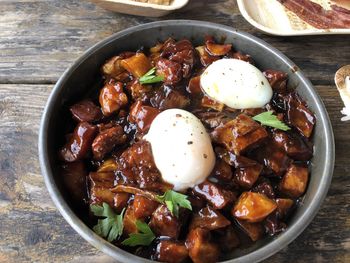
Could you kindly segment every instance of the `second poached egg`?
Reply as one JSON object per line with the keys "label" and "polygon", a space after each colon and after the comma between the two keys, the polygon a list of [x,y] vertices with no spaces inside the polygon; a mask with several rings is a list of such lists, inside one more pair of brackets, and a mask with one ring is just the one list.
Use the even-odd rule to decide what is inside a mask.
{"label": "second poached egg", "polygon": [[201,76],[200,84],[205,93],[211,98],[228,106],[229,107],[236,109],[259,108],[264,106],[271,100],[273,93],[271,86],[266,78],[259,69],[247,62],[236,59],[221,59],[212,63],[204,72]]}

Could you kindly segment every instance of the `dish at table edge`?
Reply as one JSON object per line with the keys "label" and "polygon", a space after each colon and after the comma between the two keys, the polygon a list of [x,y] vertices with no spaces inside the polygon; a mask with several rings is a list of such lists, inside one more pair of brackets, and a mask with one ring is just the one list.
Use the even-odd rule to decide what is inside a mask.
{"label": "dish at table edge", "polygon": [[[174,104],[178,103],[178,105],[175,105],[175,108],[185,108],[188,109],[189,100],[191,100],[193,97],[191,98],[191,96],[194,96],[194,94],[188,94],[185,90],[181,90],[181,88],[177,90],[181,92],[179,94],[176,94],[176,89],[174,89],[175,82],[181,82],[175,78],[172,78],[173,76],[166,76],[164,74],[169,71],[169,67],[168,66],[164,67],[164,64],[169,63],[170,57],[175,57],[175,59],[179,60],[179,56],[176,56],[176,52],[174,53],[174,50],[179,49],[178,47],[184,44],[189,45],[189,42],[186,43],[183,41],[182,42],[176,44],[176,43],[170,43],[167,51],[164,52],[163,58],[160,59],[161,62],[158,61],[158,65],[154,58],[154,62],[158,69],[156,72],[157,75],[165,77],[165,82],[166,82],[167,87],[162,86],[158,84],[151,84],[156,87],[153,87],[154,90],[152,90],[152,95],[149,95],[150,97],[145,99],[145,101],[143,103],[145,103],[146,105],[143,105],[141,103],[136,103],[132,107],[137,110],[130,110],[135,113],[134,120],[137,120],[137,117],[140,116],[140,114],[136,112],[144,111],[145,107],[153,107],[156,106],[154,108],[158,108],[157,110],[164,110],[168,108],[173,108]],[[129,54],[129,56],[123,58],[125,60],[121,63],[124,64],[122,68],[129,70],[125,72],[129,72],[128,76],[123,78],[126,78],[125,82],[133,83],[133,85],[131,85],[134,88],[132,89],[129,87],[129,92],[126,91],[126,85],[122,86],[123,88],[120,87],[118,88],[121,93],[123,93],[124,90],[122,89],[125,88],[125,93],[127,93],[129,95],[125,97],[132,98],[133,97],[133,100],[137,100],[135,96],[140,95],[140,92],[137,93],[136,91],[139,91],[142,86],[140,87],[139,83],[138,84],[134,82],[137,82],[137,79],[145,75],[151,66],[149,65],[143,68],[134,65],[142,65],[143,64],[138,62],[134,63],[135,58],[142,56],[141,51],[135,55],[135,54]],[[220,206],[220,204],[217,204],[215,202],[213,202],[213,199],[211,201],[210,198],[208,199],[208,195],[204,193],[203,195],[203,189],[208,188],[208,185],[210,184],[212,186],[218,187],[218,184],[209,181],[206,181],[203,183],[203,180],[198,182],[197,184],[193,185],[194,189],[198,188],[198,183],[201,183],[199,185],[203,185],[203,184],[209,184],[203,187],[203,189],[201,189],[201,187],[199,187],[199,190],[197,189],[197,193],[198,191],[202,193],[197,195],[193,195],[200,198],[202,198],[209,203],[209,206],[203,205],[198,208],[196,206],[193,206],[193,213],[199,214],[204,214],[209,211],[210,213],[216,213],[218,215],[219,218],[221,215],[220,212],[221,212],[227,216],[227,213],[222,210],[220,210],[220,212],[214,209],[222,209],[226,204],[230,204],[230,209],[232,209],[233,205],[235,199],[228,198],[228,200],[225,200],[225,205]],[[167,232],[166,228],[162,228],[163,223],[156,222],[159,217],[157,216],[157,213],[163,214],[162,213],[167,213],[161,216],[173,217],[176,222],[176,216],[173,214],[168,212],[173,212],[173,211],[169,211],[170,208],[166,206],[164,202],[164,205],[154,204],[154,209],[152,209],[158,211],[158,212],[154,212],[156,214],[152,215],[153,211],[149,212],[147,215],[140,215],[139,218],[145,219],[146,217],[147,219],[145,221],[148,222],[149,218],[148,217],[151,216],[151,221],[152,221],[150,225],[153,227],[150,228],[158,235],[164,235],[164,230],[166,235],[170,236],[175,239],[179,236],[179,232],[174,230],[174,231]],[[146,188],[147,191],[155,191],[159,196],[168,190],[170,190],[172,187],[166,184],[164,184],[164,181],[158,179],[161,178],[163,176],[163,179],[165,178],[163,173],[165,172],[162,170],[162,174],[159,173],[159,171],[157,171],[157,167],[159,168],[159,162],[157,162],[157,158],[160,158],[156,156],[157,167],[153,167],[151,170],[154,168],[154,171],[156,171],[157,176],[152,175],[158,178],[153,181],[151,179],[147,178],[147,180],[144,180],[145,178],[141,178],[139,181],[136,179],[136,183],[131,183],[131,181],[128,181],[127,184],[129,184],[130,186],[138,186],[139,187]],[[106,201],[107,204],[109,200],[109,203],[112,208],[114,204],[113,201],[110,202],[110,199],[108,200],[108,198],[106,200],[103,200],[104,197],[103,196],[98,196],[98,193],[96,189],[106,191],[106,189],[103,189],[103,184],[101,185],[102,181],[105,183],[106,181],[101,180],[101,178],[98,173],[92,173],[90,174],[90,181],[92,183],[92,188],[95,187],[96,188],[91,190],[90,195],[90,200],[92,203],[96,202],[96,201],[100,203],[98,203],[100,205],[103,203],[101,201]],[[209,127],[207,123],[205,123],[207,129],[212,129],[211,133],[219,134],[217,137],[223,136],[219,135],[226,132],[220,132],[217,131],[228,130],[226,129],[228,127],[231,129],[236,126],[231,126],[236,124],[227,125],[227,123],[232,123],[236,121],[237,122],[239,119],[240,121],[243,120],[244,118],[252,119],[247,116],[251,115],[251,112],[244,110],[245,114],[236,114],[236,116],[231,118],[222,123],[220,127]],[[116,76],[113,77],[112,79],[115,79],[111,81],[110,74],[107,79],[109,80],[105,84],[104,88],[102,89],[102,92],[100,93],[100,101],[103,107],[102,107],[105,117],[105,119],[102,119],[105,122],[105,125],[107,123],[107,120],[109,121],[110,119],[106,119],[106,118],[112,118],[105,115],[110,115],[114,113],[108,112],[108,110],[110,110],[110,107],[112,105],[105,101],[103,98],[108,98],[105,96],[105,97],[101,94],[106,94],[106,92],[103,90],[107,90],[110,89],[113,86],[116,86],[115,78]],[[225,112],[225,110],[222,109],[224,106],[223,105],[215,105],[215,104],[220,104],[220,103],[215,102],[214,104],[212,101],[210,101],[210,97],[209,100],[208,99],[202,99],[195,103],[199,103],[201,109],[203,107],[208,109],[208,108],[212,110],[209,110],[209,112],[214,109],[215,109],[213,112],[215,113],[215,110],[218,110],[218,106],[220,110],[218,111]],[[106,165],[105,166],[102,164],[102,167],[99,161],[106,155],[106,151],[102,151],[103,152],[101,156],[101,151],[98,150],[101,149],[101,147],[96,147],[96,149],[93,148],[94,155],[95,160],[92,162],[95,167],[91,169],[94,169],[96,171],[96,167],[98,169],[106,169]],[[215,48],[217,48],[217,52],[219,52],[221,57],[219,57],[215,59],[222,58],[222,56],[229,56],[227,55],[229,51],[225,51],[224,54],[222,50],[220,51],[220,48],[222,48],[223,46],[220,46],[213,42],[213,40],[207,39],[205,47],[206,46],[205,50],[207,53],[209,49],[209,52],[211,52],[209,55],[216,55],[212,53],[215,51],[214,49],[210,49],[210,43],[215,45]],[[236,156],[239,156],[241,153],[240,150],[228,146],[229,145],[229,141],[226,142],[221,141],[218,138],[215,139],[220,141],[217,141],[215,143],[218,143],[220,145],[220,149],[219,151],[221,151],[221,156],[222,157],[222,151],[231,150],[232,153],[234,153]],[[114,133],[116,131],[116,127],[119,127],[119,124],[113,123],[112,126],[104,127],[104,128],[99,127],[101,131],[100,131],[99,135],[98,134],[95,140],[100,141],[101,142],[101,138],[103,137],[112,130],[114,129]],[[134,122],[134,127],[131,128],[126,128],[124,127],[124,130],[132,129],[138,130],[138,133],[140,134],[135,136],[135,134],[133,138],[135,138],[136,136],[137,140],[139,140],[143,138],[139,136],[142,135],[147,132],[141,129],[143,129],[143,127],[140,127],[141,122],[138,121],[131,121]],[[80,119],[80,121],[86,121],[87,119],[84,119],[86,116],[84,116],[84,114],[82,114],[82,111],[79,112],[79,104],[77,108],[77,105],[73,106],[73,108],[78,109],[78,110],[71,109],[72,112],[76,119]],[[240,182],[239,180],[240,177],[237,175],[237,170],[242,170],[241,166],[236,166],[236,171],[234,171],[235,183],[234,184],[238,184],[239,187],[242,187],[242,182],[244,184],[244,180]],[[218,165],[214,168],[214,170],[227,171],[228,169],[225,168],[229,167],[229,165],[223,161],[217,161],[217,164],[220,163],[220,169],[218,169]],[[192,232],[194,232],[192,235],[196,236],[197,240],[196,242],[194,242],[196,244],[199,244],[197,238],[199,234],[199,236],[207,235],[209,231],[205,231],[206,233],[201,233],[202,229],[198,230],[195,227],[194,230]],[[268,215],[265,214],[264,216],[258,215],[256,218],[243,218],[245,220],[248,220],[250,223],[263,220]],[[186,71],[184,70],[184,64],[182,63],[182,70],[180,70],[182,73],[179,76],[181,75],[180,80],[182,77],[184,77],[184,79],[190,79],[189,77],[191,75],[192,72],[189,73],[188,70]],[[199,75],[199,72],[202,72],[204,70],[202,69],[204,66],[208,66],[206,64],[203,63],[203,60],[205,60],[203,53],[202,56],[199,57],[201,58],[201,63],[204,64],[204,66],[201,66],[201,68],[194,70],[196,75]],[[243,195],[243,193],[241,197],[248,194],[248,199],[250,199],[256,197],[255,195],[261,195],[259,194],[259,190],[256,190],[257,193],[254,194],[250,191]],[[139,205],[140,203],[145,202],[145,193],[140,200],[139,195],[137,195],[135,197],[134,203],[137,201]],[[126,153],[126,156],[133,156],[134,160],[138,158],[135,158],[135,152],[133,154],[132,151],[130,151],[131,148],[133,147],[133,144],[129,150],[129,154],[128,149],[125,150],[125,146],[124,149]],[[143,144],[146,145],[145,147],[143,147],[147,152],[147,146],[149,148],[149,146],[146,145],[147,143],[144,143],[144,141],[141,140],[139,143],[137,142],[134,145],[139,144],[139,149],[142,148]],[[127,212],[125,213],[125,215],[128,215],[127,218],[130,218],[130,208],[132,208],[136,206],[131,203],[128,207]],[[172,95],[173,98],[174,96],[178,98],[172,101],[170,100],[170,102],[166,97],[167,95],[174,94],[175,91],[176,96]],[[70,159],[73,156],[68,154],[69,156],[63,154],[63,156],[65,157],[66,161],[72,162],[71,161],[76,161],[76,159]],[[73,141],[68,142],[67,147],[63,148],[64,149],[64,153],[67,154],[67,149],[72,149],[72,147],[70,147]],[[260,128],[256,128],[253,120],[249,124],[255,127],[255,129],[263,130],[266,132],[265,128],[259,125]],[[162,246],[162,244],[166,244],[169,250],[169,242],[171,243],[171,241],[163,241],[162,240],[161,245],[158,245],[158,248]],[[272,211],[276,209],[277,206],[276,203],[273,202],[272,204],[270,204],[270,208],[273,209],[268,214]],[[196,253],[199,251],[193,252],[193,248],[191,252],[191,248],[190,248],[190,255],[192,254],[192,258],[194,258],[194,261],[197,259],[198,262],[198,258],[195,258],[195,256],[193,256]],[[236,217],[240,217],[237,215],[241,213],[239,211],[237,212],[237,209],[239,210],[237,207],[241,203],[238,201],[238,204],[236,204],[236,214],[233,213],[233,215],[236,215]],[[149,182],[152,181],[152,183],[150,185],[140,185],[141,181],[146,181]],[[282,175],[288,168],[288,164],[287,167],[284,168],[284,171],[280,173],[280,171],[275,170],[275,173],[279,173],[278,175]],[[253,184],[255,186],[258,186],[254,184],[256,180],[252,182],[250,182],[251,184],[247,187],[247,185],[244,185],[244,187],[249,188],[253,187]],[[228,188],[227,189],[219,189],[221,192],[230,192],[233,188],[229,190]],[[284,78],[283,81],[280,81],[279,84],[284,81],[285,84],[286,76],[281,73],[280,76],[284,76]],[[296,105],[301,105],[301,100],[295,98],[298,103]],[[203,219],[203,217],[201,217],[201,220],[198,220],[202,222],[199,223],[199,225],[203,225],[205,222],[201,221]],[[229,42],[226,40],[226,43],[232,43],[235,46],[236,45],[235,41]],[[78,154],[77,160],[83,158],[83,156]],[[233,219],[229,217],[227,222],[229,224],[233,223],[233,222],[228,222]],[[240,54],[239,58],[246,58],[246,56]],[[96,127],[94,132],[91,133],[95,133],[95,135],[91,137],[93,137],[99,132],[96,131],[97,129]],[[217,159],[220,159],[217,149],[216,150]],[[217,175],[215,179],[215,176],[212,179],[219,180],[220,183],[220,176],[218,179]],[[190,47],[193,52],[197,52],[193,47]],[[150,125],[152,131],[152,124],[150,122],[147,128],[149,128]],[[152,145],[152,150],[154,150],[154,142],[150,144]],[[110,168],[110,163],[108,164],[108,160],[107,163],[107,169]],[[105,177],[104,180],[112,180],[112,181],[116,178],[106,179]],[[151,166],[154,166],[154,163],[148,164],[150,168]],[[114,187],[113,182],[108,188]],[[230,172],[228,174],[229,177],[232,176],[232,172]],[[122,191],[131,191],[129,190],[125,190],[127,187],[124,187],[124,189]],[[183,194],[186,189],[180,189],[180,191],[183,191]],[[124,175],[122,176],[125,179],[125,171],[121,172],[124,173]],[[135,168],[135,163],[130,165]],[[228,112],[232,112],[231,109],[227,109]],[[108,143],[103,143],[101,145],[108,145]],[[238,190],[238,192],[246,192],[246,191]],[[180,209],[180,213],[183,213],[183,209]],[[244,152],[245,145],[242,149],[242,152]],[[119,142],[121,144],[125,143],[125,141]],[[237,198],[240,200],[242,199],[237,195]],[[120,213],[122,211],[119,209],[119,211],[114,211]],[[115,53],[111,55],[115,55],[118,54],[119,52]],[[163,113],[159,114],[159,116],[168,111],[165,111]],[[242,218],[235,218],[241,221]],[[125,49],[122,49],[120,51],[127,51]],[[276,89],[276,86],[272,85],[273,88]],[[122,107],[124,107],[127,102],[124,103]],[[270,172],[265,171],[265,173],[271,173],[271,169]],[[210,244],[209,240],[206,240],[207,243]],[[148,205],[149,208],[152,205],[147,201],[150,204]],[[143,56],[143,59],[147,58],[146,56]],[[161,71],[162,65],[163,65],[163,71]],[[153,104],[148,101],[152,101],[153,98]],[[258,115],[255,112],[253,116]],[[266,201],[272,201],[267,198]],[[169,53],[169,50],[173,50],[172,52]],[[105,57],[105,60],[108,59],[109,57]],[[180,94],[182,92],[182,93],[186,93],[185,97],[184,94]],[[117,154],[119,159],[120,153]],[[308,159],[310,157],[310,154],[308,154],[309,157],[305,159]],[[187,85],[182,85],[183,87],[186,87]],[[100,88],[94,90],[99,91]],[[184,248],[185,246],[182,244],[182,248]],[[198,40],[195,40],[199,45]],[[189,75],[186,76],[184,75],[185,73]],[[166,149],[161,150],[166,152]],[[290,95],[291,97],[294,97],[294,95]],[[123,96],[119,96],[119,98],[122,98]],[[95,122],[90,120],[87,120],[91,122]],[[77,132],[79,130],[79,128],[76,129]],[[285,157],[288,158],[287,155],[285,154]],[[243,175],[245,173],[243,168]],[[146,46],[151,47],[149,44]],[[89,143],[91,144],[92,138]],[[156,187],[153,185],[158,184]],[[131,94],[131,90],[134,94]],[[79,101],[79,100],[75,100],[75,102]],[[129,107],[130,104],[129,103],[127,107]],[[288,119],[288,121],[290,123],[290,119]],[[88,124],[84,123],[84,125],[88,125]],[[103,132],[102,129],[106,129]],[[309,132],[307,136],[310,136]],[[109,147],[109,151],[110,151],[111,147]],[[105,235],[105,237],[108,237],[108,235]],[[261,158],[260,162],[263,161]],[[162,185],[160,188],[159,184]],[[235,48],[236,50],[238,50],[238,48]],[[164,51],[164,50],[159,50],[159,51]],[[210,61],[208,64],[214,60]],[[271,79],[269,79],[271,84]],[[207,114],[207,112],[204,112],[205,114]],[[316,125],[316,130],[317,130],[317,125]],[[223,129],[222,126],[226,128]],[[279,132],[280,134],[284,132]],[[258,170],[261,171],[262,168]],[[68,169],[68,174],[70,170]],[[220,175],[220,173],[215,173]],[[298,194],[299,197],[301,193]],[[126,201],[124,200],[124,205]],[[130,232],[135,232],[132,230]],[[84,105],[84,108],[87,104]],[[95,145],[98,145],[98,142]],[[76,194],[78,191],[75,191]],[[215,243],[215,240],[212,241]],[[154,52],[154,53],[158,53],[158,52]],[[115,59],[113,63],[116,61]],[[107,73],[107,75],[111,73]],[[164,106],[164,105],[168,105],[168,106]],[[237,129],[237,127],[233,129]],[[315,156],[317,156],[315,152]],[[251,157],[249,154],[247,155]],[[175,159],[176,159],[176,155],[175,155]],[[312,176],[311,176],[311,180],[312,180]],[[261,182],[261,183],[265,183],[265,182]],[[258,197],[262,197],[263,195]],[[128,198],[126,200],[131,196],[128,196]],[[159,205],[158,208],[156,206]],[[273,208],[271,208],[271,206],[273,206]],[[196,98],[198,95],[195,96]],[[126,172],[129,173],[130,171]],[[231,181],[233,180],[230,178]],[[201,37],[203,39],[203,36]],[[67,105],[67,103],[64,104]],[[73,103],[70,103],[70,105]],[[107,105],[108,107],[105,107]],[[176,114],[176,116],[179,114]],[[82,125],[82,123],[79,124]],[[130,126],[130,123],[128,124]],[[232,138],[229,139],[232,140]],[[113,167],[116,167],[112,165]],[[221,167],[224,166],[224,168]],[[292,168],[295,169],[295,167]],[[260,172],[258,172],[258,175]],[[72,175],[72,173],[69,174]],[[259,202],[261,201],[261,198]],[[264,217],[261,219],[261,217]],[[193,225],[194,223],[191,223]],[[216,230],[213,230],[215,232]],[[207,102],[209,101],[210,103]],[[198,107],[197,110],[199,109]],[[121,171],[118,172],[120,173]],[[176,230],[177,228],[175,227]],[[182,50],[180,52],[184,50]],[[101,84],[99,84],[101,86]],[[158,100],[158,102],[156,102]],[[195,111],[193,111],[195,113]],[[198,115],[197,115],[201,119]],[[154,118],[154,116],[152,118]],[[208,173],[210,173],[210,171]],[[216,223],[218,223],[218,221]],[[227,226],[227,224],[225,226]],[[126,229],[128,229],[128,227]]]}

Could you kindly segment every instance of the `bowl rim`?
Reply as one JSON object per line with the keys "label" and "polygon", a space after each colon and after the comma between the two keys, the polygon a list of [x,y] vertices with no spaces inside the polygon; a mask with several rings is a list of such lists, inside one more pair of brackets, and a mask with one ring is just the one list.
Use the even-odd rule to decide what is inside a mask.
{"label": "bowl rim", "polygon": [[[248,33],[242,32],[230,27],[214,23],[194,20],[164,20],[131,27],[116,33],[92,46],[71,65],[62,75],[54,87],[48,99],[41,119],[38,144],[39,156],[41,170],[44,177],[45,183],[51,198],[61,214],[74,230],[87,241],[98,249],[117,260],[121,262],[155,262],[134,255],[113,245],[97,235],[75,214],[65,201],[56,184],[53,175],[48,156],[48,142],[47,144],[49,122],[54,109],[52,104],[59,96],[61,88],[67,81],[75,70],[93,53],[116,39],[134,32],[147,29],[168,26],[196,26],[222,30],[224,32],[228,34],[233,33],[238,36],[251,41],[277,56],[284,63],[288,65],[291,69],[295,69],[296,65],[282,53],[264,41]],[[319,112],[318,121],[324,125],[325,135],[324,140],[326,144],[324,169],[321,175],[321,179],[314,198],[311,202],[307,210],[297,218],[292,226],[265,245],[245,255],[229,260],[221,261],[227,263],[250,262],[258,262],[263,260],[278,252],[294,240],[308,226],[315,216],[324,200],[327,194],[333,174],[335,155],[334,135],[329,117],[325,107],[320,97],[308,79],[299,70],[295,72],[302,83],[311,92],[311,100],[316,101],[315,110]]]}

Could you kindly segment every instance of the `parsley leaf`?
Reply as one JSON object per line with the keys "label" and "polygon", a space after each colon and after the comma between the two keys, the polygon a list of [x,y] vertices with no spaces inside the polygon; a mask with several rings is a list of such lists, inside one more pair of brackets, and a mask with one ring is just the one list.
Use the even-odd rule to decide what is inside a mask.
{"label": "parsley leaf", "polygon": [[90,208],[94,215],[100,217],[104,217],[104,219],[98,219],[98,223],[93,228],[94,232],[102,237],[106,238],[110,242],[118,238],[122,235],[123,231],[123,216],[125,209],[123,209],[120,215],[115,214],[111,207],[106,203],[103,203],[103,206],[95,205],[91,205]]}
{"label": "parsley leaf", "polygon": [[136,222],[136,226],[139,232],[140,233],[133,233],[129,235],[129,238],[125,239],[122,243],[122,245],[130,246],[134,247],[139,245],[146,246],[150,245],[152,242],[156,237],[150,228],[147,224],[138,220]]}
{"label": "parsley leaf", "polygon": [[154,73],[156,73],[156,68],[154,67],[150,70],[143,76],[139,79],[140,84],[150,84],[164,81],[164,77],[162,76],[158,76]]}
{"label": "parsley leaf", "polygon": [[187,196],[176,192],[171,190],[167,190],[162,196],[157,195],[158,202],[165,204],[171,213],[171,214],[176,216],[177,218],[179,215],[179,207],[182,207],[187,209],[192,210],[192,207],[190,202],[187,198]]}
{"label": "parsley leaf", "polygon": [[268,126],[279,129],[285,131],[291,130],[290,129],[290,127],[289,127],[284,123],[277,118],[277,116],[273,115],[273,112],[271,111],[266,111],[268,112],[264,112],[253,117],[253,120],[260,122],[263,125]]}

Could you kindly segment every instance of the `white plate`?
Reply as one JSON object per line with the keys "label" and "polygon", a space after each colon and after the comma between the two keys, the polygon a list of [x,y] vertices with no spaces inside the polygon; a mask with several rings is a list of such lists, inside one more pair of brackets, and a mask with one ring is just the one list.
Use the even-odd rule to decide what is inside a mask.
{"label": "white plate", "polygon": [[[277,0],[237,0],[239,9],[243,17],[252,25],[263,32],[274,35],[286,36],[309,35],[334,34],[350,34],[350,29],[316,29],[302,20],[293,13],[284,8]],[[329,0],[312,0],[315,2],[319,3],[325,8],[329,8],[330,2]]]}
{"label": "white plate", "polygon": [[163,16],[168,14],[171,12],[181,8],[185,6],[190,0],[173,0],[170,5],[164,5],[152,4],[134,1],[128,0],[88,0],[108,10],[115,11],[113,12],[123,13],[142,16],[157,17]]}

